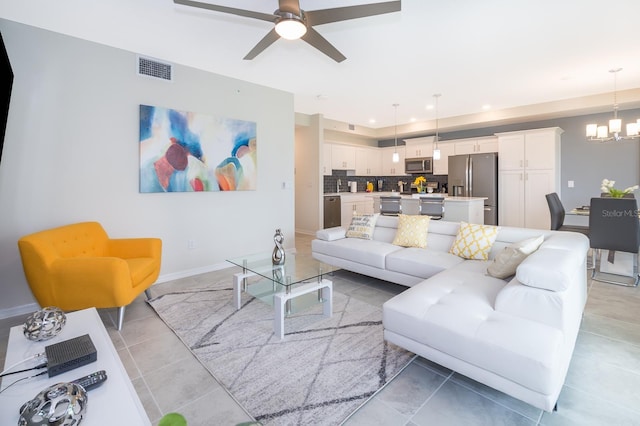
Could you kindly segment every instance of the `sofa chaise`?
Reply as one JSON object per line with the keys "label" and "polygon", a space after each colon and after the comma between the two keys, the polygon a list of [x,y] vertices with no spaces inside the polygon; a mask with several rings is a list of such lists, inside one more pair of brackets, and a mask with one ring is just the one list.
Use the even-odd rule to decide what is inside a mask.
{"label": "sofa chaise", "polygon": [[[507,227],[498,227],[486,260],[469,260],[450,252],[462,225],[454,222],[430,221],[426,235],[426,247],[405,247],[392,244],[398,230],[399,217],[379,216],[369,238],[347,238],[345,228],[331,228],[318,231],[312,243],[312,255],[319,260],[351,271],[410,287],[383,304],[384,337],[388,341],[432,361],[546,411],[554,410],[568,370],[578,332],[587,295],[586,257],[589,246],[588,238],[579,233]],[[492,276],[487,271],[510,250],[516,253],[519,242],[538,240],[539,247],[529,254],[521,257],[515,271],[507,277]]]}

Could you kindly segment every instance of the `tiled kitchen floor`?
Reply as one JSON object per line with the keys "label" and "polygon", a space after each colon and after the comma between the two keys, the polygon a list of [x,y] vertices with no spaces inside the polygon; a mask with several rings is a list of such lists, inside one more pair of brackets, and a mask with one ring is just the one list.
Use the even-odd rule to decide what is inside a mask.
{"label": "tiled kitchen floor", "polygon": [[[589,297],[570,369],[555,413],[546,413],[419,357],[348,420],[348,425],[640,425],[640,289],[592,282],[589,288]],[[201,365],[140,296],[127,310],[122,332],[115,331],[115,310],[99,311],[116,348],[153,424],[165,413],[176,411],[183,413],[191,426],[232,425],[251,419]],[[333,276],[334,290],[352,295],[373,304],[379,305],[401,291],[403,287],[351,273],[340,271]],[[0,361],[3,366],[9,327],[22,323],[25,317],[16,317],[0,321]],[[238,269],[231,268],[172,282],[177,286],[186,280],[208,281],[230,279]],[[296,235],[297,251],[310,251],[310,236]]]}

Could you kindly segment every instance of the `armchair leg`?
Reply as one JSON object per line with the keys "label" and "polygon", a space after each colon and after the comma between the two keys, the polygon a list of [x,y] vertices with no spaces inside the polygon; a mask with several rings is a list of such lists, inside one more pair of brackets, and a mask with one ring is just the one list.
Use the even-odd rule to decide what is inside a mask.
{"label": "armchair leg", "polygon": [[126,306],[122,306],[118,308],[117,331],[118,330],[119,332],[122,328],[124,317],[125,310]]}

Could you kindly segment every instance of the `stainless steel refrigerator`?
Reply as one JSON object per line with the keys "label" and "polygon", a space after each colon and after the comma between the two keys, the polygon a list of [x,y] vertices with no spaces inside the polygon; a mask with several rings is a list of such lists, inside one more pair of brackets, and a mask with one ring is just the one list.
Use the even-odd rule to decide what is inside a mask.
{"label": "stainless steel refrigerator", "polygon": [[448,161],[448,187],[450,196],[486,197],[484,209],[484,224],[497,225],[498,189],[498,158],[497,153],[485,153],[483,154],[474,154],[449,156]]}

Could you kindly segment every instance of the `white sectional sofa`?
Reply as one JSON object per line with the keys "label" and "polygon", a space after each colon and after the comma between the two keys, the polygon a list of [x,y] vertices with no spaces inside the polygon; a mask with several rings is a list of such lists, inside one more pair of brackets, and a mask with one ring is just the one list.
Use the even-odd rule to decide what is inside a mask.
{"label": "white sectional sofa", "polygon": [[[432,220],[429,225],[426,248],[406,248],[392,244],[398,225],[398,217],[379,216],[371,239],[346,238],[344,228],[321,229],[312,243],[313,256],[322,261],[352,271],[411,287],[383,304],[384,335],[386,340],[430,360],[544,410],[553,411],[563,385],[572,355],[587,295],[586,257],[589,246],[588,239],[579,233],[500,227],[487,260],[466,260],[448,252],[458,232],[459,223]],[[506,280],[487,275],[487,268],[499,252],[514,243],[543,235],[544,243],[518,266],[516,274]]]}

